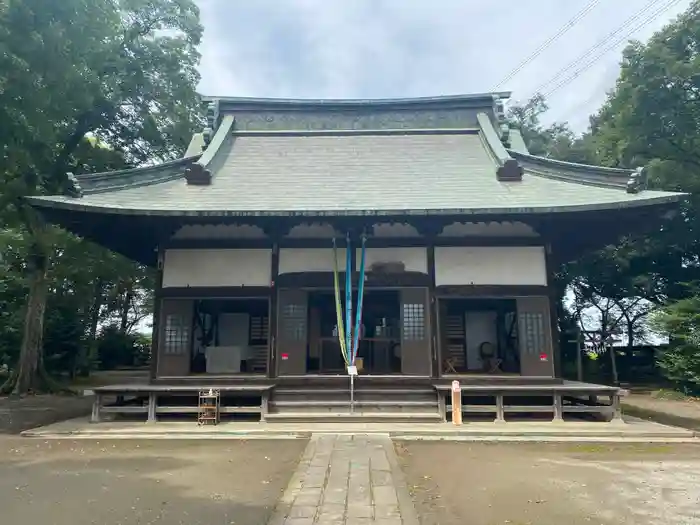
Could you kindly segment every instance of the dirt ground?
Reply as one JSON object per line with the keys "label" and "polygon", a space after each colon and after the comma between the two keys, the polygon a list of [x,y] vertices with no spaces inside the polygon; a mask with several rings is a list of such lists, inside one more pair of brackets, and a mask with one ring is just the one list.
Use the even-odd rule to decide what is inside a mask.
{"label": "dirt ground", "polygon": [[208,441],[204,442],[171,440],[135,441],[46,441],[6,436],[0,439],[0,522],[45,525],[136,525],[155,524],[212,525],[265,525],[293,472],[306,444],[304,440],[266,441]]}
{"label": "dirt ground", "polygon": [[422,525],[592,525],[700,525],[700,446],[651,444],[645,445],[505,444],[427,442],[404,442],[396,445]]}
{"label": "dirt ground", "polygon": [[640,391],[623,398],[623,411],[630,415],[656,421],[665,424],[680,426],[700,431],[700,398],[668,398],[662,396],[663,392],[647,391]]}
{"label": "dirt ground", "polygon": [[92,398],[79,396],[38,395],[19,398],[9,397],[0,397],[0,434],[8,433],[13,434],[18,433],[24,430],[50,424],[59,421],[89,415],[92,405]]}

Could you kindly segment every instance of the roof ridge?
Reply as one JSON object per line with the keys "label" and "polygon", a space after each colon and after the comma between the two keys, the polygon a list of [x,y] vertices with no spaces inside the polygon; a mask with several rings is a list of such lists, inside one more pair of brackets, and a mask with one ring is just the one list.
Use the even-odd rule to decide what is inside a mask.
{"label": "roof ridge", "polygon": [[646,189],[647,181],[647,174],[644,168],[631,169],[615,168],[563,161],[521,152],[508,148],[508,153],[523,164],[528,173],[540,177],[570,182],[576,184],[617,189],[624,189],[630,193],[636,193]]}
{"label": "roof ridge", "polygon": [[181,165],[185,165],[197,160],[202,154],[197,154],[167,161],[157,164],[148,165],[131,168],[94,173],[86,173],[74,175],[79,182],[90,182],[113,178],[119,176],[135,174],[147,173],[151,171],[157,171],[161,169]]}
{"label": "roof ridge", "polygon": [[231,134],[235,137],[254,137],[277,136],[356,136],[405,135],[445,135],[468,134],[476,134],[480,132],[480,127],[466,127],[462,128],[389,128],[367,129],[328,129],[300,130],[292,129],[270,130],[238,130],[234,129]]}
{"label": "roof ridge", "polygon": [[76,176],[71,173],[67,173],[71,186],[67,194],[73,197],[79,198],[87,194],[101,193],[145,186],[168,181],[183,177],[184,168],[198,159],[200,155],[194,155],[164,162],[159,164],[99,173],[87,173]]}
{"label": "roof ridge", "polygon": [[488,150],[490,151],[498,166],[496,173],[497,180],[501,182],[518,182],[522,180],[524,170],[517,160],[512,158],[499,137],[493,124],[486,113],[481,112],[477,114],[477,121]]}
{"label": "roof ridge", "polygon": [[373,106],[412,105],[462,103],[510,98],[512,92],[506,91],[493,92],[416,97],[390,98],[324,99],[245,97],[203,96],[202,99],[204,103],[217,102],[228,105],[247,106],[258,106],[262,105],[276,107],[284,106],[289,107],[326,107],[331,106],[352,107]]}
{"label": "roof ridge", "polygon": [[195,185],[207,185],[211,184],[212,175],[209,168],[212,162],[221,148],[227,137],[231,135],[235,121],[234,115],[230,114],[224,115],[213,136],[197,161],[193,163],[185,170],[185,177],[188,184]]}

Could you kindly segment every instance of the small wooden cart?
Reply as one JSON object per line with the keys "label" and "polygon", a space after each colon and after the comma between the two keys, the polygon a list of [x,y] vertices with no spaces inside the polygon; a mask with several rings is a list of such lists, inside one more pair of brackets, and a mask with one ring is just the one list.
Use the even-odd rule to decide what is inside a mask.
{"label": "small wooden cart", "polygon": [[218,390],[209,389],[209,390],[199,390],[198,411],[198,425],[216,425],[219,423],[220,405],[220,391]]}

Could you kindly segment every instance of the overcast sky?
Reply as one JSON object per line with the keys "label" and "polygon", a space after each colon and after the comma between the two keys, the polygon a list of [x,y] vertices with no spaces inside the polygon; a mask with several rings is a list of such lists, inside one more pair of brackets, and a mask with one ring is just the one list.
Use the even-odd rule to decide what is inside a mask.
{"label": "overcast sky", "polygon": [[[588,115],[599,106],[617,76],[620,53],[629,38],[645,39],[689,6],[690,0],[378,0],[198,0],[205,31],[202,52],[200,92],[209,95],[302,98],[373,98],[427,96],[504,90],[513,92],[513,100],[527,99],[537,88],[552,89],[592,61],[594,65],[548,96],[551,108],[549,119],[568,120],[578,130],[586,129]],[[526,58],[590,3],[595,6],[559,39],[506,83],[498,84]],[[676,1],[675,5],[632,34],[627,34],[665,4]],[[615,38],[581,58],[599,41],[617,30]]]}

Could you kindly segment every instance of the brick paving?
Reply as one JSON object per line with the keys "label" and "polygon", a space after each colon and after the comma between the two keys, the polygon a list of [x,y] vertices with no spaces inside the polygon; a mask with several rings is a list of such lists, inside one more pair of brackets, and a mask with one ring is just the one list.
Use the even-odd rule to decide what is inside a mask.
{"label": "brick paving", "polygon": [[418,525],[417,517],[396,458],[393,446],[388,436],[376,435],[314,435],[308,445],[301,461],[268,525]]}

